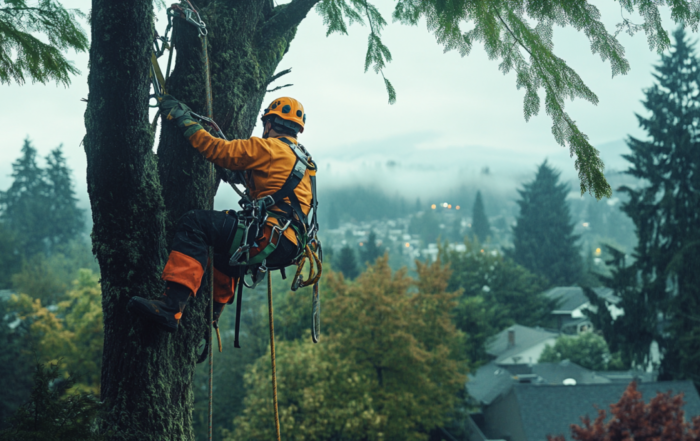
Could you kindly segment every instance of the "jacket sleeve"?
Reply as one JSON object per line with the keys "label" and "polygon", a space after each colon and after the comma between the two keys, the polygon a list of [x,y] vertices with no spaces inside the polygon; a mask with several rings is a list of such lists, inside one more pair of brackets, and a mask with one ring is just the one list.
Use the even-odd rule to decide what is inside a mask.
{"label": "jacket sleeve", "polygon": [[190,144],[198,150],[208,160],[220,166],[230,170],[268,169],[271,161],[271,151],[264,139],[255,137],[245,140],[233,140],[229,141],[214,137],[205,130],[199,130],[189,137]]}

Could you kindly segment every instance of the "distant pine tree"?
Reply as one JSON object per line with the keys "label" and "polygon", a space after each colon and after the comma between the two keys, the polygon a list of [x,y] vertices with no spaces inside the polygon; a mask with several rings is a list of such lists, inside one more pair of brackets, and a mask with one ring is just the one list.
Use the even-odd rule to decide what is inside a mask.
{"label": "distant pine tree", "polygon": [[347,244],[341,248],[338,254],[336,268],[348,279],[353,279],[359,275],[359,271],[357,261],[354,250]]}
{"label": "distant pine tree", "polygon": [[568,186],[559,182],[560,173],[551,168],[545,160],[539,167],[534,180],[525,184],[518,191],[521,197],[518,203],[520,210],[516,225],[513,229],[514,248],[508,253],[515,261],[532,272],[544,276],[554,285],[566,286],[574,284],[580,279],[582,268],[580,252],[576,243],[578,236],[574,235],[569,206],[566,201]]}
{"label": "distant pine tree", "polygon": [[7,191],[0,193],[0,216],[5,228],[13,233],[18,242],[23,257],[28,258],[40,253],[49,253],[58,245],[67,244],[82,232],[85,223],[83,210],[78,208],[71,178],[71,171],[67,166],[60,147],[52,151],[46,158],[47,166],[44,170],[37,163],[37,151],[27,137],[21,150],[21,157],[12,164],[13,172],[13,183]]}
{"label": "distant pine tree", "polygon": [[486,215],[485,212],[482,196],[480,191],[477,191],[476,198],[473,206],[472,215],[472,230],[473,236],[477,238],[480,243],[484,243],[491,234],[490,224]]}
{"label": "distant pine tree", "polygon": [[71,170],[67,167],[61,145],[50,153],[47,157],[46,177],[49,203],[46,214],[50,222],[47,234],[49,239],[53,246],[66,244],[76,237],[83,231],[85,226],[83,210],[78,208],[71,178]]}
{"label": "distant pine tree", "polygon": [[21,150],[21,157],[12,164],[12,171],[13,182],[10,188],[0,195],[0,206],[2,210],[2,219],[8,229],[16,233],[16,237],[21,241],[23,251],[25,256],[31,256],[40,252],[45,252],[48,245],[45,240],[48,235],[48,229],[50,225],[48,218],[49,201],[48,196],[49,192],[47,184],[44,179],[44,173],[37,163],[37,152],[30,140],[26,138]]}
{"label": "distant pine tree", "polygon": [[373,265],[377,258],[382,256],[384,254],[382,250],[377,246],[377,237],[375,231],[370,231],[370,233],[367,241],[362,248],[360,253],[363,262],[368,263]]}

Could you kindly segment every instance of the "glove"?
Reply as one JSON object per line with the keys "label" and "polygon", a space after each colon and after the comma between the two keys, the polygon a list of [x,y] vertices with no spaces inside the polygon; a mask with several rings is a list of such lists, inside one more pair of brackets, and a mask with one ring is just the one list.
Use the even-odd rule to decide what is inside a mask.
{"label": "glove", "polygon": [[212,324],[214,328],[218,328],[218,322],[221,315],[226,304],[224,303],[219,303],[215,301],[213,309],[214,309],[213,314],[213,322]]}
{"label": "glove", "polygon": [[174,121],[185,137],[189,138],[192,134],[204,128],[193,118],[191,110],[188,106],[182,103],[174,97],[170,95],[164,95],[158,100],[160,101],[159,105],[161,114],[165,116],[166,120],[170,120]]}

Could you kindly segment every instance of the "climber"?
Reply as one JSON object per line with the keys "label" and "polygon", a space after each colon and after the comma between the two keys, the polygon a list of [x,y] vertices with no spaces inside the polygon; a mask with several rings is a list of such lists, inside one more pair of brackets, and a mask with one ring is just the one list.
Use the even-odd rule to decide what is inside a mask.
{"label": "climber", "polygon": [[[214,321],[216,326],[225,305],[232,303],[235,293],[236,283],[242,283],[243,268],[252,267],[267,269],[282,268],[291,264],[302,254],[309,236],[317,230],[315,210],[315,165],[306,151],[297,141],[297,134],[303,132],[306,118],[303,107],[297,100],[287,97],[274,99],[262,114],[263,138],[253,137],[249,139],[227,141],[210,135],[197,121],[188,107],[170,95],[164,95],[160,100],[160,109],[166,120],[174,121],[191,144],[208,160],[228,170],[243,173],[251,209],[247,212],[203,210],[192,210],[180,218],[172,244],[172,248],[161,277],[167,282],[163,299],[155,300],[135,296],[129,301],[128,308],[130,312],[148,320],[169,332],[175,332],[189,298],[196,295],[209,259],[208,247],[214,247]],[[306,217],[314,207],[311,221]]]}

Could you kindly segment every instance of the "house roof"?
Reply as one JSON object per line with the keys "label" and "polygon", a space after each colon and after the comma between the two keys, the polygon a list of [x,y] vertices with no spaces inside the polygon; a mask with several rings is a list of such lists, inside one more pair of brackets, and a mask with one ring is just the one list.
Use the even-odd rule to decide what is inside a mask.
{"label": "house roof", "polygon": [[531,375],[536,377],[532,383],[550,385],[562,385],[565,380],[575,380],[577,385],[584,384],[589,384],[610,383],[611,380],[600,374],[582,367],[579,365],[568,360],[554,363],[541,363],[529,365],[504,365],[504,368],[515,377],[519,377]]}
{"label": "house roof", "polygon": [[[518,354],[551,338],[555,338],[560,334],[540,328],[531,328],[515,324],[495,336],[488,344],[486,349],[486,353],[496,358],[495,362],[498,363],[510,357]],[[509,345],[509,331],[514,331],[514,345]]]}
{"label": "house roof", "polygon": [[[581,287],[554,287],[544,293],[544,295],[553,300],[558,300],[559,304],[553,313],[570,313],[589,302]],[[598,296],[616,304],[619,299],[613,295],[612,289],[608,288],[593,288],[593,290]]]}
{"label": "house roof", "polygon": [[477,369],[474,374],[469,373],[469,380],[466,385],[469,395],[482,405],[489,405],[497,398],[511,389],[514,382],[510,373],[506,370],[498,366],[493,361]]}
{"label": "house roof", "polygon": [[[571,440],[570,424],[581,424],[581,417],[587,415],[593,419],[597,416],[596,406],[609,412],[609,405],[618,402],[628,385],[624,383],[608,383],[570,386],[559,386],[516,384],[512,389],[517,401],[524,432],[528,441],[539,441],[546,440],[548,435],[564,435],[567,440]],[[671,390],[674,395],[682,392],[686,403],[684,407],[686,421],[700,414],[700,398],[691,381],[641,383],[637,386],[646,403],[658,393]]]}

